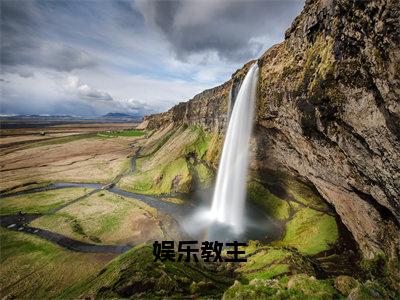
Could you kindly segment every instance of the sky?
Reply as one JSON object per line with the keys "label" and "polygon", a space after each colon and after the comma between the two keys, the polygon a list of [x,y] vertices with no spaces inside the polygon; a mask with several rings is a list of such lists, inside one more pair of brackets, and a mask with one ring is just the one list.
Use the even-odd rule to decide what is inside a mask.
{"label": "sky", "polygon": [[0,115],[19,114],[69,115],[80,116],[97,116],[112,112],[144,115],[164,111],[176,104],[188,100],[201,91],[221,84],[229,79],[231,74],[250,60],[258,57],[270,47],[284,39],[284,33],[304,6],[304,0],[171,0],[93,1],[63,0],[39,1],[1,0],[1,68],[0,75],[1,97]]}

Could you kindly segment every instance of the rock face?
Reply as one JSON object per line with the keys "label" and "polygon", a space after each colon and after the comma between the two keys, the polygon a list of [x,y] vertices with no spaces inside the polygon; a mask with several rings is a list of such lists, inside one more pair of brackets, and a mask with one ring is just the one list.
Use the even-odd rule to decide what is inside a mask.
{"label": "rock face", "polygon": [[[390,239],[395,244],[399,242],[400,194],[400,2],[396,0],[357,1],[343,0],[310,0],[285,34],[285,41],[272,47],[259,58],[260,76],[257,109],[257,118],[254,133],[251,168],[261,173],[273,170],[290,173],[315,186],[326,201],[332,204],[343,222],[354,236],[365,258],[372,258],[377,254],[387,251],[383,245]],[[230,95],[234,93],[252,62],[248,62],[244,67],[233,74],[231,79],[221,86],[203,92],[186,103],[181,103],[165,113],[146,117],[144,123],[149,128],[157,128],[169,123],[184,123],[200,125],[209,130],[224,132],[230,105]],[[394,228],[389,235],[387,228]]]}

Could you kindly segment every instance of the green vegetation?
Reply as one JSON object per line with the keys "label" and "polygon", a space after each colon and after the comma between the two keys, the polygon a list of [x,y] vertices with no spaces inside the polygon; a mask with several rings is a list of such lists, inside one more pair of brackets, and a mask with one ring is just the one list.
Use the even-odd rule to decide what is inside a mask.
{"label": "green vegetation", "polygon": [[158,224],[155,211],[146,205],[134,200],[118,196],[106,191],[102,191],[71,205],[64,208],[52,215],[45,215],[33,221],[32,225],[39,228],[45,229],[62,234],[71,238],[91,243],[120,244],[135,243],[154,238],[163,238],[163,233]]}
{"label": "green vegetation", "polygon": [[308,271],[313,274],[313,269],[309,262],[303,258],[300,254],[286,249],[275,247],[266,246],[260,243],[250,242],[250,248],[245,250],[249,256],[247,262],[240,263],[239,267],[235,271],[235,272],[244,284],[254,279],[270,279],[285,274],[289,274],[298,270]]}
{"label": "green vegetation", "polygon": [[[266,285],[243,285],[237,280],[233,286],[232,286],[224,293],[223,298],[224,300],[231,299],[273,299],[273,296],[277,294],[279,288],[273,288]],[[277,297],[275,299],[281,299]]]}
{"label": "green vegetation", "polygon": [[198,179],[201,186],[207,186],[212,180],[214,176],[214,173],[208,168],[203,164],[196,164],[194,167],[194,171],[196,172],[197,176]]}
{"label": "green vegetation", "polygon": [[32,189],[45,187],[51,184],[51,182],[50,181],[44,182],[39,182],[34,181],[30,182],[27,182],[27,183],[16,186],[9,188],[4,189],[0,191],[0,193],[5,195],[14,193],[28,190]]}
{"label": "green vegetation", "polygon": [[205,132],[200,127],[194,126],[187,127],[183,126],[174,130],[170,130],[160,137],[158,142],[149,149],[144,149],[141,153],[142,157],[137,160],[137,171],[133,174],[124,178],[119,182],[118,186],[126,190],[147,194],[168,194],[174,192],[190,192],[192,189],[192,182],[194,177],[198,178],[201,185],[205,185],[211,182],[213,174],[209,169],[202,161],[208,152],[208,145],[210,141],[210,135]]}
{"label": "green vegetation", "polygon": [[264,268],[268,266],[277,261],[281,261],[291,255],[291,252],[281,249],[270,249],[268,250],[262,250],[256,254],[250,257],[246,263],[236,270],[238,272],[253,272]]}
{"label": "green vegetation", "polygon": [[317,299],[331,299],[334,294],[337,293],[334,288],[332,282],[328,280],[319,280],[315,279],[315,277],[304,274],[298,274],[290,277],[287,284],[287,288],[298,292],[307,297],[314,297]]}
{"label": "green vegetation", "polygon": [[160,169],[156,168],[145,172],[139,172],[127,178],[123,178],[118,186],[130,191],[146,194],[167,194],[174,191],[187,192],[190,190],[192,178],[186,161],[183,157],[178,159],[160,167]]}
{"label": "green vegetation", "polygon": [[161,176],[161,181],[159,185],[160,187],[160,193],[165,193],[176,190],[176,186],[180,186],[180,191],[190,191],[190,186],[191,176],[189,170],[186,160],[184,158],[180,158],[165,166],[162,171]]}
{"label": "green vegetation", "polygon": [[201,159],[204,157],[208,148],[208,145],[210,141],[210,136],[206,134],[205,134],[204,130],[200,127],[195,126],[191,126],[186,130],[190,130],[192,133],[196,135],[196,139],[192,143],[185,146],[182,153],[186,154],[191,153],[195,153],[196,157],[196,158]]}
{"label": "green vegetation", "polygon": [[300,274],[289,277],[283,277],[278,280],[276,279],[264,279],[260,278],[254,279],[248,285],[244,285],[237,281],[224,294],[223,299],[305,299],[326,299],[339,298],[340,296],[338,292],[333,288],[331,282],[327,280],[317,280],[313,277],[308,276],[304,274]]}
{"label": "green vegetation", "polygon": [[69,189],[50,190],[48,191],[32,193],[28,194],[5,198],[0,201],[0,215],[6,215],[15,214],[21,211],[25,213],[34,214],[46,213],[57,207],[77,198],[84,195],[91,190],[87,188],[67,188]]}
{"label": "green vegetation", "polygon": [[181,128],[177,128],[169,131],[163,136],[159,139],[155,145],[149,149],[145,149],[140,152],[142,152],[141,155],[148,158],[155,154],[158,150],[160,150],[163,145],[167,143],[167,142],[178,130],[180,131],[183,129]]}
{"label": "green vegetation", "polygon": [[220,297],[225,289],[233,282],[228,273],[211,271],[203,263],[181,263],[168,261],[162,262],[158,261],[154,263],[154,257],[152,253],[152,246],[148,245],[140,245],[116,258],[97,274],[92,276],[86,280],[71,287],[58,296],[61,298],[79,298],[87,296],[92,296],[96,298],[126,298],[135,297],[142,298],[165,297],[181,297],[190,295],[204,297]]}
{"label": "green vegetation", "polygon": [[137,137],[142,136],[146,134],[146,132],[141,130],[123,130],[119,131],[107,131],[96,134],[101,137],[113,138],[114,137]]}
{"label": "green vegetation", "polygon": [[329,249],[331,244],[335,243],[338,237],[338,231],[336,221],[334,217],[308,208],[302,208],[294,216],[286,225],[285,235],[282,242],[282,245],[293,247],[299,250],[300,252],[308,254],[315,254],[325,250]]}
{"label": "green vegetation", "polygon": [[256,273],[250,273],[245,275],[245,278],[249,280],[256,279],[254,278],[261,279],[269,279],[281,274],[288,273],[289,271],[289,265],[287,264],[273,264],[267,269],[265,269]]}
{"label": "green vegetation", "polygon": [[355,279],[349,276],[343,275],[336,277],[334,284],[335,288],[343,294],[343,295],[348,296],[353,289],[359,286],[359,282]]}
{"label": "green vegetation", "polygon": [[288,193],[292,195],[297,201],[311,208],[320,209],[324,210],[328,209],[328,206],[324,200],[319,196],[317,192],[312,190],[308,186],[301,182],[290,177],[286,177],[285,180],[284,185]]}
{"label": "green vegetation", "polygon": [[95,273],[100,270],[103,265],[113,257],[111,255],[87,253],[78,253],[63,249],[51,243],[31,235],[19,232],[11,231],[0,228],[0,248],[1,256],[0,260],[1,264],[0,273],[0,288],[2,297],[9,298],[40,299],[51,298],[58,294],[71,285],[86,279],[90,275]]}
{"label": "green vegetation", "polygon": [[304,89],[311,92],[315,90],[319,82],[326,78],[328,73],[333,69],[334,56],[333,55],[333,39],[319,36],[313,44],[309,47],[305,53],[305,62],[303,67],[303,71],[302,75],[303,79]]}
{"label": "green vegetation", "polygon": [[267,213],[272,217],[281,220],[285,220],[289,217],[290,208],[288,202],[277,197],[267,190],[264,186],[257,182],[254,181],[249,183],[248,188],[248,194],[251,201],[264,208]]}

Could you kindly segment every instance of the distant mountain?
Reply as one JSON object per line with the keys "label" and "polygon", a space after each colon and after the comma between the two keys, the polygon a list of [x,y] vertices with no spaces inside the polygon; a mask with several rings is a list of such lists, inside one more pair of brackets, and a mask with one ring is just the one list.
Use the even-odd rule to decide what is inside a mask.
{"label": "distant mountain", "polygon": [[131,115],[123,113],[109,113],[105,115],[102,117],[109,118],[136,118],[136,116]]}

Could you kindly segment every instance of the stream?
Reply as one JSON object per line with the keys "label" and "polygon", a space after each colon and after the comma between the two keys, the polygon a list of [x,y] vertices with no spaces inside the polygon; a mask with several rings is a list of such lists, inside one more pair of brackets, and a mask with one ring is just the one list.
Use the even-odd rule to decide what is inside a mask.
{"label": "stream", "polygon": [[[112,182],[107,184],[93,183],[65,182],[53,183],[47,186],[30,189],[13,193],[1,194],[0,199],[22,195],[52,190],[74,188],[78,187],[92,189],[90,192],[53,209],[46,214],[53,214],[66,207],[102,190],[106,190],[117,195],[130,199],[138,200],[154,208],[163,213],[167,214],[177,221],[181,228],[182,232],[190,236],[196,236],[185,230],[184,226],[192,224],[191,220],[197,208],[202,205],[201,199],[197,199],[196,194],[189,198],[188,195],[176,194],[155,196],[130,192],[117,188],[116,185],[122,177],[135,171],[136,167],[136,158],[140,149],[131,157],[131,166],[129,170],[118,175]],[[127,251],[135,245],[101,245],[75,240],[61,234],[27,225],[34,220],[44,215],[44,214],[15,214],[11,215],[0,216],[0,226],[12,230],[19,231],[35,235],[60,246],[74,251],[96,253],[112,253],[119,254]],[[262,213],[260,209],[253,205],[249,204],[247,210],[247,218],[252,221],[246,229],[244,233],[240,238],[264,240],[272,241],[280,237],[283,231],[282,224],[272,220]],[[185,198],[185,204],[178,204],[162,200],[169,197],[181,199]]]}

